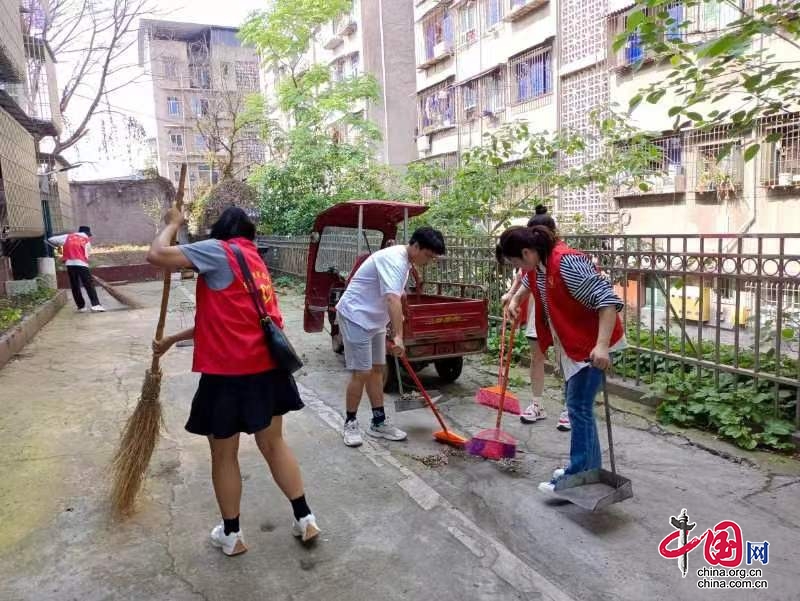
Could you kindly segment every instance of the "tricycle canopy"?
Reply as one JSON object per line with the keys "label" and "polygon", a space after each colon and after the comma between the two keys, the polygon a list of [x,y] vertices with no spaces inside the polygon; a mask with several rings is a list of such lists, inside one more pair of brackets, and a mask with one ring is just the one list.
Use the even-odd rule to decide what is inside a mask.
{"label": "tricycle canopy", "polygon": [[[394,238],[398,224],[402,223],[406,217],[410,219],[424,213],[428,207],[421,205],[389,201],[375,200],[357,200],[337,204],[327,209],[318,215],[314,223],[313,232],[320,232],[326,227],[345,227],[356,228],[360,226],[364,229],[381,231],[387,238]],[[363,211],[360,225],[359,224],[359,210]]]}

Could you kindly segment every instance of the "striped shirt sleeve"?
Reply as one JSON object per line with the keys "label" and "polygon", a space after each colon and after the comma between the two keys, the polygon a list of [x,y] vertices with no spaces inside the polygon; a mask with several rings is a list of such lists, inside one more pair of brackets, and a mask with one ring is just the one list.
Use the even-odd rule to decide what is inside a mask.
{"label": "striped shirt sleeve", "polygon": [[528,272],[523,272],[522,279],[521,277],[521,282],[522,286],[528,289],[530,289],[531,288],[528,276]]}
{"label": "striped shirt sleeve", "polygon": [[566,255],[562,257],[560,267],[561,275],[571,295],[578,301],[589,309],[596,310],[611,306],[615,307],[618,312],[623,311],[623,303],[615,293],[611,284],[596,270],[589,257],[582,255]]}

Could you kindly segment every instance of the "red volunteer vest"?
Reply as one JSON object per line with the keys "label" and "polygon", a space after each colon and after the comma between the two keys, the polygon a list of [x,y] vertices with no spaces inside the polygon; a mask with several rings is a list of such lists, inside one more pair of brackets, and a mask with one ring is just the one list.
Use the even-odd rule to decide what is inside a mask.
{"label": "red volunteer vest", "polygon": [[[196,305],[193,371],[207,374],[232,376],[255,374],[274,369],[276,365],[270,356],[252,299],[246,288],[242,274],[228,242],[221,241],[234,277],[230,286],[222,290],[211,290],[202,275],[198,279],[196,290]],[[283,321],[268,271],[253,242],[242,237],[229,240],[240,248],[252,275],[267,313],[279,327],[283,328]]]}
{"label": "red volunteer vest", "polygon": [[[546,269],[546,290],[550,319],[567,356],[576,361],[587,360],[596,344],[599,325],[599,313],[595,310],[589,309],[572,297],[560,273],[561,258],[566,255],[584,255],[579,251],[571,248],[562,241],[558,241],[548,259]],[[544,353],[553,343],[552,333],[546,322],[543,302],[536,281],[536,271],[532,270],[528,274],[536,305],[535,317],[540,348]],[[621,340],[624,334],[621,319],[617,316],[609,345],[611,347]]]}
{"label": "red volunteer vest", "polygon": [[86,247],[90,241],[88,237],[74,233],[68,235],[63,246],[62,255],[63,261],[72,260],[79,260],[88,263],[88,259],[86,251]]}

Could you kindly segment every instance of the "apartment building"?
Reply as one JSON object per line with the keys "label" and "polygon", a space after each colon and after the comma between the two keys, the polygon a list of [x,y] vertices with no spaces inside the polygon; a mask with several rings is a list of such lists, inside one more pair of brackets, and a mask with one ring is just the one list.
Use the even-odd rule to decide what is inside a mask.
{"label": "apartment building", "polygon": [[[139,32],[140,65],[148,65],[152,77],[157,130],[156,143],[159,173],[173,182],[177,188],[181,164],[186,163],[188,169],[186,195],[187,201],[193,200],[197,194],[218,181],[229,156],[224,146],[230,146],[234,115],[242,111],[247,96],[261,90],[259,59],[254,49],[240,44],[237,28],[157,20],[142,20]],[[257,131],[238,132],[234,139],[233,177],[244,180],[254,166],[264,161],[265,149]]]}
{"label": "apartment building", "polygon": [[[590,143],[583,155],[569,158],[572,163],[592,159],[604,151],[591,134],[590,113],[594,107],[615,103],[624,108],[641,87],[664,78],[670,67],[649,61],[636,35],[618,52],[612,50],[612,41],[624,30],[635,3],[624,0],[414,0],[417,74],[417,158],[453,168],[464,151],[481,143],[483,134],[515,119],[526,119],[534,129],[584,131]],[[671,135],[672,123],[663,105],[641,104],[632,119],[647,130],[668,132],[655,142],[664,152],[653,168],[649,191],[625,188],[603,193],[596,189],[560,192],[556,201],[559,213],[582,213],[590,223],[621,223],[628,233],[784,232],[797,229],[800,218],[800,113],[778,117],[759,125],[760,131],[781,132],[781,140],[762,147],[756,160],[744,162],[742,150],[750,139],[730,140],[725,128],[713,133],[687,132]],[[677,20],[691,19],[692,30],[667,32],[700,41],[726,28],[750,3],[737,6],[734,2],[708,2],[689,8],[677,1],[668,10]],[[799,58],[797,49],[779,40],[767,39],[763,41],[778,56]],[[734,141],[734,149],[722,162],[717,161],[722,145]],[[730,108],[723,100],[718,110]]]}
{"label": "apartment building", "polygon": [[0,0],[0,281],[35,277],[38,272],[38,259],[47,257],[50,252],[44,243],[43,236],[70,230],[75,227],[66,171],[69,165],[64,158],[44,151],[50,138],[59,134],[62,127],[53,55],[46,41],[44,28],[48,20],[49,5],[42,0]]}
{"label": "apartment building", "polygon": [[[413,0],[353,0],[350,10],[321,27],[297,71],[313,64],[329,65],[334,82],[364,74],[371,74],[380,85],[381,97],[377,102],[364,103],[350,108],[354,113],[360,113],[379,128],[382,139],[376,149],[376,157],[381,163],[402,169],[417,157],[414,139],[416,112],[414,101],[415,83]],[[276,70],[267,70],[264,75],[266,98],[274,100],[276,87],[281,77],[287,75]],[[335,136],[345,137],[349,134],[344,127],[331,124]],[[287,116],[277,112],[273,115],[283,126],[287,125]]]}

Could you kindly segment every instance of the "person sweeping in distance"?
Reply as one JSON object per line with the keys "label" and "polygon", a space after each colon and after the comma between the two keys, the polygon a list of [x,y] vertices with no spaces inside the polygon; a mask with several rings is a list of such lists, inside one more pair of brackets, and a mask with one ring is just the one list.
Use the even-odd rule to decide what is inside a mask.
{"label": "person sweeping in distance", "polygon": [[386,325],[391,322],[393,341],[391,352],[399,356],[404,353],[402,299],[412,264],[422,267],[445,253],[445,243],[441,232],[429,227],[419,227],[412,235],[407,245],[395,245],[384,248],[370,255],[356,271],[336,307],[338,322],[342,333],[346,366],[351,373],[346,392],[346,418],[343,430],[344,445],[351,447],[361,446],[363,440],[357,418],[357,412],[365,387],[372,406],[372,419],[368,434],[373,437],[396,441],[405,440],[407,434],[387,421],[384,407],[383,375],[386,359]]}
{"label": "person sweeping in distance", "polygon": [[283,415],[304,407],[292,375],[286,371],[278,369],[268,350],[253,299],[247,289],[237,258],[239,252],[252,275],[267,314],[279,328],[284,325],[269,273],[254,244],[255,226],[240,207],[228,207],[212,227],[210,239],[188,245],[170,246],[170,242],[184,220],[180,212],[172,208],[166,217],[167,225],[153,241],[147,257],[151,264],[170,269],[191,268],[198,272],[195,327],[153,342],[154,351],[161,355],[179,340],[194,339],[193,370],[201,374],[186,426],[188,432],[209,437],[213,485],[223,520],[211,532],[211,542],[230,557],[247,551],[240,523],[242,482],[238,459],[240,433],[254,434],[256,444],[266,461],[276,483],[290,501],[294,514],[293,534],[307,543],[321,532],[306,501],[301,473],[295,456],[283,438]]}
{"label": "person sweeping in distance", "polygon": [[[97,295],[89,265],[89,257],[91,250],[91,231],[90,226],[79,226],[79,232],[54,236],[47,239],[49,245],[62,248],[62,258],[67,269],[72,295],[77,308],[78,312],[105,312],[104,308],[100,303]],[[80,287],[84,287],[89,297],[90,304],[88,309]]]}
{"label": "person sweeping in distance", "polygon": [[536,306],[536,324],[540,350],[544,353],[553,345],[559,357],[564,378],[566,402],[572,427],[570,457],[567,465],[554,471],[552,479],[539,485],[539,491],[553,493],[558,478],[601,467],[602,459],[594,411],[594,399],[603,381],[603,371],[611,366],[610,354],[623,349],[626,345],[623,327],[617,313],[624,308],[610,282],[602,277],[588,256],[560,241],[548,227],[538,225],[531,227],[513,226],[502,233],[497,251],[498,256],[507,260],[516,268],[526,271],[521,287],[509,302],[508,311],[515,318],[519,315],[521,302],[532,292]]}
{"label": "person sweeping in distance", "polygon": [[[532,424],[547,417],[542,405],[542,397],[544,392],[545,378],[545,363],[546,357],[540,349],[537,338],[536,317],[536,306],[529,294],[521,304],[522,313],[525,317],[523,322],[525,326],[524,332],[529,344],[531,361],[530,366],[530,373],[532,392],[532,399],[530,405],[520,413],[520,422],[527,424]],[[548,228],[557,235],[556,224],[544,205],[537,205],[535,209],[535,215],[528,221],[527,226],[541,225]],[[507,305],[521,287],[524,272],[520,271],[507,293],[503,295],[501,299],[503,306]],[[566,404],[560,414],[556,428],[561,431],[569,431],[571,427]]]}

